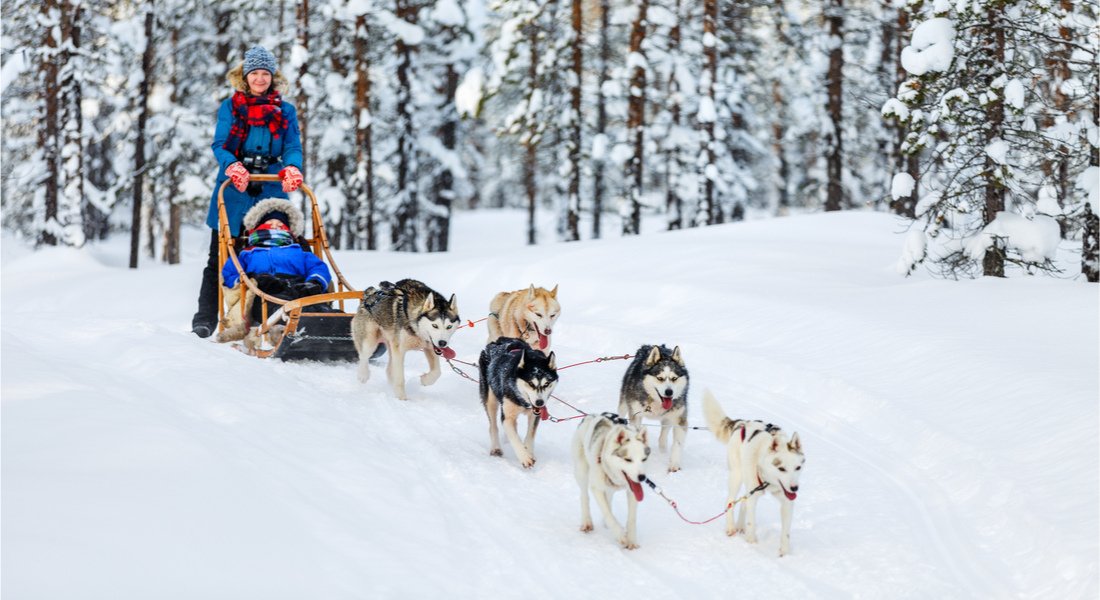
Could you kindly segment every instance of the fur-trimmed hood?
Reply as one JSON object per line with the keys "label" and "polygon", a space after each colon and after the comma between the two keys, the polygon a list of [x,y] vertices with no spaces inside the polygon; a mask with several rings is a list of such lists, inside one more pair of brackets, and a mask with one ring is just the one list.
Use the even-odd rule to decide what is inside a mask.
{"label": "fur-trimmed hood", "polygon": [[304,235],[305,218],[301,210],[291,201],[278,198],[268,198],[257,203],[246,213],[243,219],[243,231],[250,231],[260,224],[260,218],[273,211],[280,211],[285,213],[289,216],[291,233],[296,237]]}
{"label": "fur-trimmed hood", "polygon": [[[249,88],[243,72],[243,61],[228,72],[226,76],[226,80],[234,89],[245,93],[249,93]],[[289,83],[281,70],[276,70],[272,75],[272,88],[285,97],[289,94]]]}

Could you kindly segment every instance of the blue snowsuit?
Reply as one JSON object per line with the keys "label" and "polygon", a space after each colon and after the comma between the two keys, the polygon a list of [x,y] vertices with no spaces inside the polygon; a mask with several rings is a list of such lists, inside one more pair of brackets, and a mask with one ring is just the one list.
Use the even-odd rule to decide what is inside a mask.
{"label": "blue snowsuit", "polygon": [[[277,274],[298,276],[307,281],[313,280],[318,282],[327,290],[331,279],[331,275],[327,265],[312,253],[302,249],[297,243],[286,246],[276,247],[255,247],[242,251],[238,256],[242,268],[248,274]],[[233,287],[239,282],[239,274],[231,259],[228,259],[222,269],[222,278],[226,287]]]}

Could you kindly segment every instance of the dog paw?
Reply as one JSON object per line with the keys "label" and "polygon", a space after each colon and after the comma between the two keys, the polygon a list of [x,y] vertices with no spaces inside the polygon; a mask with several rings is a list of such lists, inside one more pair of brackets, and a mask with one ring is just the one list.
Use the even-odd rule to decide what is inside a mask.
{"label": "dog paw", "polygon": [[428,386],[433,384],[437,381],[440,376],[441,371],[438,370],[434,371],[430,371],[421,375],[420,378],[421,385]]}
{"label": "dog paw", "polygon": [[744,536],[745,541],[748,543],[753,544],[757,543],[757,537],[755,533],[749,534],[751,533],[746,533]]}
{"label": "dog paw", "polygon": [[503,456],[502,450],[498,448],[496,449],[491,449],[489,453],[491,457],[492,456],[501,457]]}
{"label": "dog paw", "polygon": [[735,528],[727,528],[726,531],[726,535],[730,537],[731,537],[735,536],[738,532],[739,531]]}
{"label": "dog paw", "polygon": [[625,538],[620,538],[619,542],[623,549],[630,550],[638,549],[639,545],[633,540],[623,537]]}
{"label": "dog paw", "polygon": [[531,468],[535,464],[536,460],[533,456],[529,456],[525,457],[521,457],[521,465],[525,468]]}
{"label": "dog paw", "polygon": [[582,523],[580,530],[581,532],[586,533],[593,531],[593,525],[591,521],[587,521]]}
{"label": "dog paw", "polygon": [[678,465],[672,465],[670,464],[668,468],[668,473],[674,473],[680,471],[681,467]]}
{"label": "dog paw", "polygon": [[359,382],[364,383],[368,382],[370,378],[370,372],[369,368],[362,368],[364,369],[359,369],[357,374]]}
{"label": "dog paw", "polygon": [[781,545],[779,549],[778,556],[782,557],[788,554],[789,552],[789,547],[785,545]]}

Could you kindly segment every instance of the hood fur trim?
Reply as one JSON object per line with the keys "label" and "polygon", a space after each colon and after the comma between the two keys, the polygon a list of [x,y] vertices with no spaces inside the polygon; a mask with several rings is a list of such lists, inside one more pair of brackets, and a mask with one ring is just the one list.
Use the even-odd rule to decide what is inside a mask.
{"label": "hood fur trim", "polygon": [[244,231],[250,231],[260,224],[258,219],[273,211],[282,211],[289,216],[291,233],[296,237],[304,235],[305,218],[301,210],[289,200],[277,198],[267,198],[254,205],[245,215],[243,221]]}
{"label": "hood fur trim", "polygon": [[[249,90],[246,79],[243,73],[243,61],[228,72],[226,76],[226,80],[234,89],[249,94]],[[289,83],[281,70],[277,70],[273,73],[272,80],[272,87],[282,95],[285,99],[289,94]]]}

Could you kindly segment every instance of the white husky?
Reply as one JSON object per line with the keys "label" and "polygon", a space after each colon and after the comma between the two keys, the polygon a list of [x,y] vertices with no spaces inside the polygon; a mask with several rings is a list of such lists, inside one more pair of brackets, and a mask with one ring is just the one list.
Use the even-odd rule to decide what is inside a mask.
{"label": "white husky", "polygon": [[705,417],[708,427],[720,441],[727,444],[729,473],[729,501],[734,502],[743,483],[749,495],[740,509],[736,526],[732,509],[726,515],[726,533],[731,536],[739,531],[744,533],[747,543],[757,543],[755,514],[756,503],[760,496],[756,488],[771,492],[780,501],[782,528],[779,549],[780,557],[788,554],[793,503],[797,495],[802,466],[805,460],[798,434],[794,432],[789,439],[777,426],[759,421],[731,419],[727,417],[713,395],[707,390],[703,397]]}
{"label": "white husky", "polygon": [[[645,463],[650,453],[644,428],[640,431],[612,412],[601,415],[588,415],[581,421],[572,443],[576,479],[581,491],[582,532],[590,532],[593,528],[589,502],[589,494],[594,495],[606,522],[622,546],[627,549],[637,549],[636,522],[637,505],[644,497],[642,483],[646,481]],[[628,487],[631,493],[628,497],[628,512],[626,529],[617,521],[611,511],[610,500],[614,492]]]}

